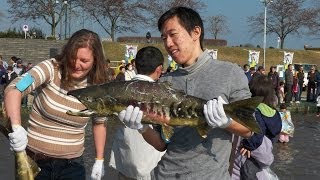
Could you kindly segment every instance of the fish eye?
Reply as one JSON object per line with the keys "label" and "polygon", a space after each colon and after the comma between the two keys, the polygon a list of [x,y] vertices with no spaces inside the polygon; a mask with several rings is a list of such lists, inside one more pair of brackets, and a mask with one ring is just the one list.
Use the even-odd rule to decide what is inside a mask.
{"label": "fish eye", "polygon": [[84,98],[84,100],[89,102],[93,102],[93,98],[88,96]]}

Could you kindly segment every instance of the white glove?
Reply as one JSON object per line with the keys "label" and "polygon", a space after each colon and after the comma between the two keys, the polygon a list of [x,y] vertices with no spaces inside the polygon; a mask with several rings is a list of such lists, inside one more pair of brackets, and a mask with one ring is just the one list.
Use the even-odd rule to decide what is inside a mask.
{"label": "white glove", "polygon": [[19,152],[24,151],[26,147],[28,142],[27,135],[27,131],[20,125],[13,125],[12,130],[13,128],[13,132],[8,134],[10,142],[10,145],[14,151]]}
{"label": "white glove", "polygon": [[102,159],[100,160],[95,160],[95,162],[93,166],[91,175],[91,179],[95,180],[99,180],[103,177],[105,172],[104,171],[104,160]]}
{"label": "white glove", "polygon": [[143,112],[141,111],[139,107],[132,108],[134,107],[131,105],[129,105],[126,110],[121,111],[118,116],[120,120],[121,121],[128,127],[132,129],[140,130],[139,131],[140,133],[144,132],[148,126],[147,125],[143,125],[141,122],[143,116]]}
{"label": "white glove", "polygon": [[228,127],[231,123],[231,119],[227,117],[224,111],[223,104],[227,104],[226,103],[222,98],[223,97],[219,96],[218,99],[209,100],[204,106],[204,110],[203,110],[207,123],[213,128],[217,127],[224,128]]}

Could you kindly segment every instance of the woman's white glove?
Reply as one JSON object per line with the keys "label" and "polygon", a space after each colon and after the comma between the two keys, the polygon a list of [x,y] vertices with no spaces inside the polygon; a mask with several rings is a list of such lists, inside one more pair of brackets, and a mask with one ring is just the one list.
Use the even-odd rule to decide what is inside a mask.
{"label": "woman's white glove", "polygon": [[28,141],[27,135],[27,131],[20,125],[14,125],[12,126],[13,132],[8,134],[10,142],[10,145],[14,151],[19,152],[24,151],[26,149]]}
{"label": "woman's white glove", "polygon": [[104,169],[104,161],[103,159],[99,160],[101,159],[96,159],[92,169],[91,178],[91,179],[96,180],[100,180],[104,175],[105,174]]}
{"label": "woman's white glove", "polygon": [[212,128],[221,127],[219,128],[224,128],[228,127],[231,123],[232,122],[230,118],[227,117],[224,111],[223,104],[227,104],[226,103],[222,98],[223,97],[219,96],[218,99],[209,100],[204,106],[204,110],[203,111],[207,122]]}
{"label": "woman's white glove", "polygon": [[126,109],[121,111],[118,116],[120,120],[121,121],[128,127],[132,129],[140,130],[138,131],[142,133],[149,127],[147,125],[143,125],[141,122],[143,116],[143,112],[141,111],[139,107],[135,107],[135,108],[131,105],[129,105]]}

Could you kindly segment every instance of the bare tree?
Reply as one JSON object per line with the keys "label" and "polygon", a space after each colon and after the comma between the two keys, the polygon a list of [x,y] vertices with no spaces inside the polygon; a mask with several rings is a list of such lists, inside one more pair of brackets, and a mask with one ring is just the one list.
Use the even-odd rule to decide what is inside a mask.
{"label": "bare tree", "polygon": [[56,32],[56,28],[58,24],[61,20],[65,12],[66,6],[68,1],[60,0],[6,0],[9,5],[9,9],[8,11],[11,16],[12,14],[12,21],[15,22],[21,19],[29,19],[34,20],[39,19],[43,20],[48,24],[50,25],[51,29],[51,36],[55,36]]}
{"label": "bare tree", "polygon": [[[281,40],[280,48],[283,49],[284,45],[285,39],[288,35],[300,35],[303,33],[304,27],[314,20],[314,13],[312,9],[302,8],[306,0],[273,0],[273,2],[268,5],[267,12],[267,20],[266,27],[267,25],[266,32],[269,33],[276,33]],[[248,17],[248,22],[254,37],[257,34],[263,33],[264,23],[264,15],[262,12],[260,15]]]}
{"label": "bare tree", "polygon": [[83,5],[82,7],[102,28],[111,38],[114,42],[116,33],[127,32],[136,32],[139,26],[147,24],[148,20],[144,14],[147,7],[142,3],[138,0],[84,0],[80,3]]}
{"label": "bare tree", "polygon": [[223,15],[218,15],[214,16],[210,16],[207,18],[207,22],[209,27],[208,27],[210,32],[211,32],[214,37],[214,39],[217,39],[218,34],[226,34],[231,32],[228,26],[227,21],[227,17]]}
{"label": "bare tree", "polygon": [[148,5],[148,9],[150,14],[150,22],[153,24],[157,24],[157,22],[161,15],[168,10],[173,7],[182,6],[191,8],[199,12],[205,8],[206,6],[207,5],[200,0],[144,0],[144,3]]}
{"label": "bare tree", "polygon": [[311,20],[307,26],[309,29],[309,34],[312,35],[313,35],[317,38],[315,39],[320,39],[319,34],[320,36],[320,1],[316,0],[314,0],[313,4],[311,5],[313,5],[313,9],[312,9],[314,14],[313,14],[315,18],[314,18],[312,22]]}

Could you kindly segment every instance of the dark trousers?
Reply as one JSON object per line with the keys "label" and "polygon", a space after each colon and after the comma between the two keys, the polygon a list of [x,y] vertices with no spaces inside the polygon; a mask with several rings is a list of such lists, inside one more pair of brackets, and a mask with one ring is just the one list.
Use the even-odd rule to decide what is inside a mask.
{"label": "dark trousers", "polygon": [[292,95],[293,97],[292,90],[292,86],[294,85],[290,84],[286,84],[285,87],[285,103],[290,103],[291,100],[292,102]]}
{"label": "dark trousers", "polygon": [[315,87],[316,87],[315,83],[311,83],[313,82],[309,83],[308,82],[307,93],[307,101],[314,101],[316,97],[316,91]]}
{"label": "dark trousers", "polygon": [[85,176],[86,176],[84,164],[82,156],[78,158],[70,159],[60,159],[56,158],[46,159],[36,161],[38,165],[41,169],[40,173],[36,176],[35,180],[85,180]]}
{"label": "dark trousers", "polygon": [[251,157],[251,158],[246,159],[245,163],[241,166],[240,171],[240,180],[258,180],[257,176],[256,175],[257,172],[261,171],[261,169],[258,163],[255,159]]}
{"label": "dark trousers", "polygon": [[299,88],[298,101],[301,101],[301,96],[303,89],[303,84],[299,84]]}
{"label": "dark trousers", "polygon": [[0,131],[0,179],[3,180],[14,180],[15,178],[15,159],[14,152],[10,150],[10,146],[9,141]]}

